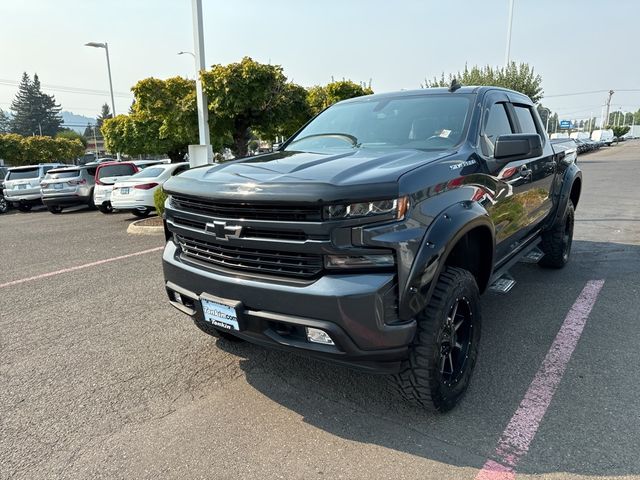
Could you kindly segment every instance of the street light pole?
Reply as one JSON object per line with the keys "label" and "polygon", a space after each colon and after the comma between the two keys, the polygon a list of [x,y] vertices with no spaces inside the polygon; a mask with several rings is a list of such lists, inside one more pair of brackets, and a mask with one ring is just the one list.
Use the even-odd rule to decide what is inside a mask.
{"label": "street light pole", "polygon": [[505,67],[509,66],[510,58],[511,37],[512,31],[513,10],[514,8],[514,0],[509,0],[509,13],[508,26],[507,39],[505,57]]}
{"label": "street light pole", "polygon": [[192,13],[194,44],[194,56],[196,63],[196,94],[199,132],[199,146],[189,146],[189,162],[193,166],[209,163],[213,163],[213,154],[210,142],[210,135],[208,119],[208,100],[203,88],[201,74],[205,69],[205,59],[203,29],[202,0],[192,0]]}
{"label": "street light pole", "polygon": [[[100,42],[89,42],[84,45],[87,46],[97,48],[104,48],[106,53],[106,57],[108,73],[109,84],[111,101],[112,109],[112,116],[115,117],[116,113],[115,105],[113,88],[112,83],[112,79],[109,54],[108,46],[107,42],[102,43]],[[117,152],[117,158],[119,162],[121,159],[120,152]]]}

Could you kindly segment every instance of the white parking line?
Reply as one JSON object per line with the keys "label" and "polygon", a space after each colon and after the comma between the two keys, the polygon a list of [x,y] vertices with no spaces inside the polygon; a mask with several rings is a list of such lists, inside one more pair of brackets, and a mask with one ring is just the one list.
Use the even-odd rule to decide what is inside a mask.
{"label": "white parking line", "polygon": [[604,284],[604,280],[592,280],[587,283],[567,315],[546,356],[515,413],[502,434],[492,458],[487,460],[483,467],[477,475],[475,480],[515,480],[515,468],[523,456],[527,453],[564,373],[571,356],[580,338],[589,315]]}
{"label": "white parking line", "polygon": [[0,288],[12,286],[49,277],[97,266],[107,263],[113,262],[162,250],[164,247],[162,246],[128,254],[101,260],[77,266],[67,268],[34,276],[16,280],[0,284]]}

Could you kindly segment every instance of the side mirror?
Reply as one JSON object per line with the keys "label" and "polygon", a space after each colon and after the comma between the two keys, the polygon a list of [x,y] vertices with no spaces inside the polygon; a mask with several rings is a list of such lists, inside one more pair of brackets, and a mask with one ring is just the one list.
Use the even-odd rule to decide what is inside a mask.
{"label": "side mirror", "polygon": [[537,157],[541,156],[543,152],[541,138],[539,134],[508,134],[499,136],[496,141],[494,152],[494,159],[504,162],[519,160]]}

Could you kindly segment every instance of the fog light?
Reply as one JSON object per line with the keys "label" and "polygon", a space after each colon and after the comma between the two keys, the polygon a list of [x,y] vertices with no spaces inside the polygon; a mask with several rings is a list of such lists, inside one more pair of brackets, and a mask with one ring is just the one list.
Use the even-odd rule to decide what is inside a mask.
{"label": "fog light", "polygon": [[307,339],[309,342],[322,344],[327,345],[335,345],[333,341],[329,335],[324,331],[316,328],[306,327],[306,331]]}
{"label": "fog light", "polygon": [[183,301],[181,296],[180,293],[174,291],[174,297],[175,301],[181,304],[183,304]]}

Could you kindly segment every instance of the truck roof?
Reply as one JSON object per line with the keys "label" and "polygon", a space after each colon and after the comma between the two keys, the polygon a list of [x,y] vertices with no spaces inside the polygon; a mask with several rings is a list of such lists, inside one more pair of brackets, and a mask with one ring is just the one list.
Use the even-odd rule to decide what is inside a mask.
{"label": "truck roof", "polygon": [[375,94],[352,98],[338,103],[347,103],[361,101],[365,99],[375,100],[390,97],[417,96],[423,95],[454,94],[483,94],[489,91],[502,91],[513,96],[517,96],[522,101],[532,104],[531,100],[525,95],[519,92],[501,87],[493,86],[463,86],[452,92],[446,87],[426,88],[410,90],[405,90]]}

